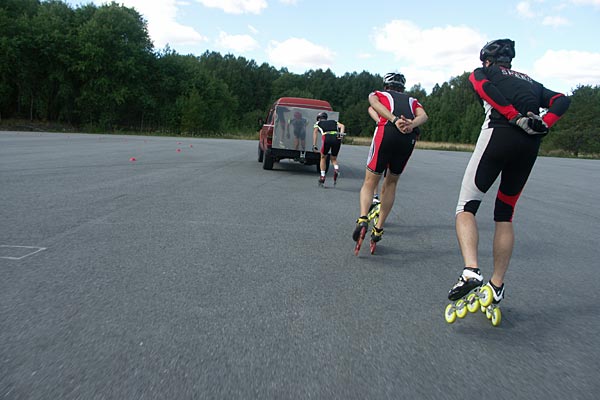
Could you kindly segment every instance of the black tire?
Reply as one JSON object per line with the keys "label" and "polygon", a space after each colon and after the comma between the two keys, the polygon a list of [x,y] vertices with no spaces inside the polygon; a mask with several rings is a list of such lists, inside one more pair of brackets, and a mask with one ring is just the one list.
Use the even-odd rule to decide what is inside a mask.
{"label": "black tire", "polygon": [[268,148],[264,153],[263,158],[263,169],[268,170],[272,170],[273,168],[274,161],[272,155],[271,157],[271,152]]}
{"label": "black tire", "polygon": [[259,142],[258,149],[258,162],[263,162],[264,153],[260,146],[260,144]]}

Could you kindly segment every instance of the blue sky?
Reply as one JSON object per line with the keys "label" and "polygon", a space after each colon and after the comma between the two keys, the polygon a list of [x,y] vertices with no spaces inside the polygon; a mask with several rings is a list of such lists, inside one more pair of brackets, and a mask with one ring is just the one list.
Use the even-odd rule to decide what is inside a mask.
{"label": "blue sky", "polygon": [[[516,58],[512,61],[514,69],[528,74],[552,90],[569,93],[580,84],[600,86],[600,0],[537,0],[488,2],[484,1],[432,1],[266,0],[117,0],[117,2],[137,9],[147,21],[150,35],[157,50],[168,45],[178,53],[200,55],[208,50],[243,57],[298,73],[317,68],[330,69],[339,77],[347,72],[367,71],[374,74],[399,71],[406,76],[408,88],[419,82],[429,93],[432,87],[479,66],[479,50],[489,39],[510,38],[516,41]],[[99,0],[67,0],[73,7],[91,2],[99,5],[107,2]]]}

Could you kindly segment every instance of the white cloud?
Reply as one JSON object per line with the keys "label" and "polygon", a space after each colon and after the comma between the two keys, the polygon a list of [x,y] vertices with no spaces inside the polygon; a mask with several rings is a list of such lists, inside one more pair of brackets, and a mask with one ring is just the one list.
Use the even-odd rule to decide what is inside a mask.
{"label": "white cloud", "polygon": [[299,0],[279,0],[281,3],[291,5],[296,5],[298,1]]}
{"label": "white cloud", "polygon": [[254,50],[258,48],[258,44],[255,39],[248,35],[230,35],[224,32],[220,32],[217,41],[217,45],[222,48],[228,50],[232,50],[238,53],[242,53]]}
{"label": "white cloud", "polygon": [[592,5],[598,7],[600,7],[600,0],[571,0],[571,2],[577,5]]}
{"label": "white cloud", "polygon": [[[539,17],[547,13],[548,6],[546,0],[525,0],[518,3],[516,7],[517,12],[519,16],[526,18],[534,18]],[[565,4],[562,1],[557,4],[553,4],[552,8],[557,11],[564,8]]]}
{"label": "white cloud", "polygon": [[271,41],[266,52],[271,63],[279,67],[289,68],[290,72],[303,73],[308,69],[326,69],[331,67],[334,61],[335,55],[331,50],[325,47],[317,45],[305,39],[297,38],[291,38],[281,42]]}
{"label": "white cloud", "polygon": [[[596,86],[600,84],[600,53],[594,53],[582,51],[554,50],[548,50],[543,56],[534,63],[534,77],[542,82],[546,79],[560,80],[573,89],[579,84]],[[549,89],[558,90],[550,87]]]}
{"label": "white cloud", "polygon": [[570,25],[570,21],[565,18],[558,16],[548,16],[543,19],[542,24],[548,26],[557,27]]}
{"label": "white cloud", "polygon": [[523,17],[528,18],[532,18],[536,16],[536,13],[533,12],[531,8],[531,2],[527,1],[523,1],[519,3],[518,3],[516,7],[517,11],[518,14]]}
{"label": "white cloud", "polygon": [[[158,1],[136,0],[119,0],[119,4],[135,8],[143,17],[147,21],[149,34],[156,48],[161,48],[168,44],[172,47],[178,45],[195,45],[209,40],[191,27],[180,24],[176,21],[176,16],[179,6],[186,3],[176,0],[162,0]],[[105,0],[95,0],[94,2],[98,4],[105,3]]]}
{"label": "white cloud", "polygon": [[421,83],[424,88],[430,89],[436,83],[442,83],[448,81],[451,77],[460,75],[466,71],[472,71],[479,63],[478,55],[481,48],[487,41],[482,34],[466,26],[450,26],[422,29],[412,22],[404,20],[395,20],[385,25],[382,29],[378,28],[374,30],[373,39],[376,49],[392,54],[398,63],[397,67],[407,78],[407,84],[410,88],[413,84]]}
{"label": "white cloud", "polygon": [[247,13],[260,14],[260,12],[268,6],[266,0],[195,0],[198,2],[207,7],[220,9],[229,14],[243,14]]}
{"label": "white cloud", "polygon": [[253,26],[252,25],[248,25],[248,28],[252,34],[256,34],[255,35],[259,33],[259,30]]}

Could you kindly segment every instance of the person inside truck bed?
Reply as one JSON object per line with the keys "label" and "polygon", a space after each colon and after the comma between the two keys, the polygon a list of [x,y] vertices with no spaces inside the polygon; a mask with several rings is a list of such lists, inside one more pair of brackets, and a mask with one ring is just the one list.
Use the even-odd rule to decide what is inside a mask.
{"label": "person inside truck bed", "polygon": [[299,150],[300,147],[304,152],[305,148],[306,128],[309,122],[303,117],[301,112],[295,111],[293,115],[293,118],[288,121],[287,130],[287,136],[289,139],[289,132],[291,127],[294,137],[294,150]]}
{"label": "person inside truck bed", "polygon": [[317,143],[318,135],[320,132],[322,140],[320,162],[320,172],[319,185],[323,186],[325,181],[326,169],[326,159],[327,155],[331,150],[331,162],[334,167],[334,184],[336,183],[339,173],[339,166],[337,159],[342,141],[342,137],[345,133],[345,126],[340,122],[333,120],[328,120],[328,116],[326,112],[320,112],[317,116],[313,132],[313,150],[318,151]]}
{"label": "person inside truck bed", "polygon": [[287,126],[286,113],[289,113],[289,108],[282,106],[277,106],[275,110],[275,117],[274,128],[276,132],[280,132],[279,145],[281,148],[285,148],[284,140],[286,132],[287,134],[287,139],[291,138],[290,137],[289,131],[287,133],[286,131]]}

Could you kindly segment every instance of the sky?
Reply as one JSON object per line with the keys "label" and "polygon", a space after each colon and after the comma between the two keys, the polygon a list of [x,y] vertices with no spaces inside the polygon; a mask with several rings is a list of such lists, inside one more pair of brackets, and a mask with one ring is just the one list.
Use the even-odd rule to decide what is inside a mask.
{"label": "sky", "polygon": [[[363,71],[381,75],[391,71],[405,74],[408,89],[419,83],[429,94],[433,87],[480,66],[479,51],[489,40],[509,38],[516,42],[516,54],[512,69],[526,73],[549,89],[568,94],[579,85],[600,85],[600,0],[550,0],[500,1],[442,0],[436,1],[340,0],[116,0],[120,4],[135,8],[147,20],[149,33],[157,51],[168,46],[180,54],[200,55],[208,50],[253,60],[258,64],[266,63],[278,69],[286,67],[290,72],[301,74],[309,70],[330,69],[336,76]],[[105,4],[106,0],[65,0],[75,7],[88,3]]]}

